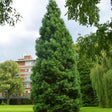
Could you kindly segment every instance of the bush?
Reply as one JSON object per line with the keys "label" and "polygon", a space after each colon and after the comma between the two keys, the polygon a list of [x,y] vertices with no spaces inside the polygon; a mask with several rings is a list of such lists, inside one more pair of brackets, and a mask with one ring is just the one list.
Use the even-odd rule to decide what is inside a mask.
{"label": "bush", "polygon": [[31,100],[27,99],[11,99],[10,104],[13,105],[27,105],[32,104]]}
{"label": "bush", "polygon": [[1,105],[6,105],[6,104],[2,99]]}

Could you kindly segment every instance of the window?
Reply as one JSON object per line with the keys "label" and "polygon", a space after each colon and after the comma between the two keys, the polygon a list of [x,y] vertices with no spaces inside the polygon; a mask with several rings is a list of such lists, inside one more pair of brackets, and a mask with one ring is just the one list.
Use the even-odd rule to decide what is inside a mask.
{"label": "window", "polygon": [[27,77],[27,80],[30,81],[30,77]]}
{"label": "window", "polygon": [[29,67],[29,72],[31,72],[31,69]]}
{"label": "window", "polygon": [[27,66],[32,66],[36,63],[33,61],[26,61],[25,64]]}
{"label": "window", "polygon": [[28,92],[28,96],[30,96],[30,89]]}
{"label": "window", "polygon": [[30,78],[31,74],[25,74],[25,81],[30,81],[31,79]]}
{"label": "window", "polygon": [[27,77],[25,77],[25,81],[27,81]]}
{"label": "window", "polygon": [[30,74],[25,74],[25,77],[30,77],[32,75]]}
{"label": "window", "polygon": [[31,57],[26,57],[24,58],[29,59]]}
{"label": "window", "polygon": [[25,83],[25,88],[30,88],[30,83]]}
{"label": "window", "polygon": [[33,60],[31,63],[32,67],[34,64]]}
{"label": "window", "polygon": [[30,77],[25,77],[25,81],[30,81]]}
{"label": "window", "polygon": [[26,77],[30,76],[30,74],[25,74],[25,78]]}
{"label": "window", "polygon": [[30,61],[26,61],[25,64],[27,66],[31,66],[31,62]]}
{"label": "window", "polygon": [[30,83],[29,84],[28,82],[27,87],[30,88]]}
{"label": "window", "polygon": [[24,70],[27,71],[27,69]]}

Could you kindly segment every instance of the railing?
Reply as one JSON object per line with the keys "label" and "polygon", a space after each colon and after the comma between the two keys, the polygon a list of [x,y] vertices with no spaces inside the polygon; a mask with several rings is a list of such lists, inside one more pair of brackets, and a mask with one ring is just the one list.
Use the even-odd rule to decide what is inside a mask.
{"label": "railing", "polygon": [[[28,96],[13,96],[9,98],[12,99],[19,99],[23,98],[24,99],[28,99],[30,97]],[[0,99],[6,99],[6,97],[0,97]]]}

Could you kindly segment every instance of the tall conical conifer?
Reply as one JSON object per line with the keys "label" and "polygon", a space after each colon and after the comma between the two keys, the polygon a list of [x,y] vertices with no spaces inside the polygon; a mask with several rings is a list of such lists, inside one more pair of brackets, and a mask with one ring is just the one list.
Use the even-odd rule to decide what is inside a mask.
{"label": "tall conical conifer", "polygon": [[60,18],[60,14],[61,14],[60,10],[57,6],[56,2],[53,0],[49,0],[49,3],[47,7],[47,12],[44,17],[42,21],[42,26],[40,29],[40,38],[36,40],[36,54],[38,58],[36,60],[36,64],[33,68],[33,73],[31,77],[32,81],[31,99],[34,105],[34,112],[78,112],[80,105],[80,94],[79,75],[77,69],[77,65],[74,48],[73,48],[72,44],[73,44],[72,38],[70,35],[69,31],[67,30],[63,20]]}

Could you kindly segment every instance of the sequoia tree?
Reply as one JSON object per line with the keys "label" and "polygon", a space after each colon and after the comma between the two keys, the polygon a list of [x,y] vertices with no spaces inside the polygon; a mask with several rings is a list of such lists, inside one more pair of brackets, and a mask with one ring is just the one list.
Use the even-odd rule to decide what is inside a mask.
{"label": "sequoia tree", "polygon": [[47,7],[47,12],[44,17],[42,21],[42,26],[40,29],[40,38],[36,40],[36,54],[38,58],[36,60],[36,64],[33,68],[33,73],[31,77],[32,81],[32,83],[31,98],[34,105],[34,112],[49,112],[47,111],[54,112],[78,112],[78,111],[80,107],[80,82],[79,75],[77,69],[77,64],[76,60],[75,51],[72,45],[73,43],[72,38],[64,23],[64,22],[60,17],[61,13],[59,8],[54,0],[49,0],[49,3]]}

